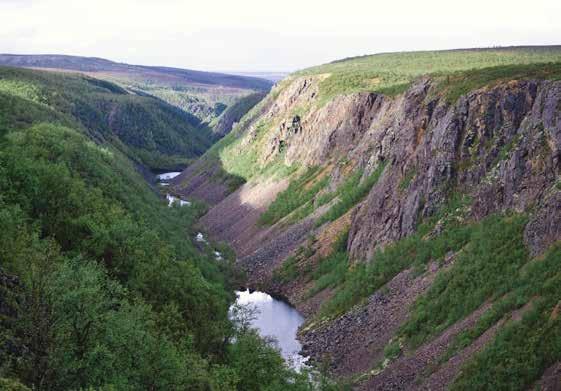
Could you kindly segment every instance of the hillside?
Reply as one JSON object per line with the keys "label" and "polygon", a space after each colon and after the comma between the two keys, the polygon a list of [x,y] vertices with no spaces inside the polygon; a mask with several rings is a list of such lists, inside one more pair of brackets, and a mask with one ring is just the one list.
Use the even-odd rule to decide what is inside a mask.
{"label": "hillside", "polygon": [[49,72],[0,67],[0,98],[3,115],[0,122],[0,135],[13,128],[25,128],[32,124],[45,121],[54,121],[80,129],[95,141],[111,143],[135,161],[154,169],[162,169],[185,165],[189,160],[202,154],[216,139],[208,127],[200,122],[197,118],[153,97],[131,93],[112,83],[77,74],[62,74]]}
{"label": "hillside", "polygon": [[59,55],[26,55],[0,54],[0,65],[18,67],[79,72],[96,78],[113,82],[130,91],[145,93],[154,96],[195,116],[202,122],[209,123],[219,118],[226,108],[233,105],[241,99],[256,92],[268,92],[273,82],[260,78],[166,67],[132,65],[113,62],[105,59]]}
{"label": "hillside", "polygon": [[[0,67],[0,390],[256,390],[264,386],[274,389],[309,389],[311,379],[290,369],[277,351],[254,331],[241,326],[245,315],[239,314],[240,323],[230,320],[229,312],[240,277],[232,267],[234,256],[226,245],[214,242],[196,243],[196,220],[205,212],[204,204],[193,201],[188,206],[170,205],[146,181],[138,171],[140,162],[154,168],[200,154],[212,141],[197,119],[155,98],[131,94],[115,84],[82,75],[69,75]],[[221,250],[220,260],[214,253]]]}
{"label": "hillside", "polygon": [[561,118],[561,47],[515,47],[434,52],[390,53],[343,60],[297,72],[281,82],[224,137],[175,180],[175,191],[205,200],[212,206],[200,222],[214,239],[230,242],[238,255],[238,265],[248,273],[248,285],[285,298],[308,317],[299,334],[305,351],[318,366],[327,366],[332,376],[360,389],[393,390],[399,389],[522,390],[546,384],[561,364],[560,303],[561,255],[559,251]]}

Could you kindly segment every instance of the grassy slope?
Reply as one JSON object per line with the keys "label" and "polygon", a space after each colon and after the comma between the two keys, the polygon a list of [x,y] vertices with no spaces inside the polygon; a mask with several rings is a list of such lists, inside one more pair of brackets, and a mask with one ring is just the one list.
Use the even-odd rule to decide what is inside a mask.
{"label": "grassy slope", "polygon": [[[186,159],[201,155],[212,143],[213,137],[208,129],[200,124],[196,118],[155,98],[131,94],[114,84],[104,81],[80,75],[54,73],[11,68],[0,68],[0,96],[5,116],[4,121],[10,116],[13,126],[18,127],[46,120],[54,120],[67,125],[72,124],[81,128],[93,139],[109,141],[117,146],[133,159],[153,168],[164,168],[186,163]],[[8,123],[0,123],[0,131],[6,131]]]}
{"label": "grassy slope", "polygon": [[[520,47],[489,49],[469,49],[463,50],[387,53],[346,59],[300,71],[296,75],[330,74],[321,84],[321,92],[322,100],[326,101],[338,94],[345,94],[362,91],[375,91],[391,95],[404,91],[416,78],[426,75],[442,76],[449,75],[459,75],[464,72],[496,67],[505,67],[502,72],[495,72],[494,78],[513,78],[508,66],[517,65],[521,66],[528,65],[561,62],[561,46],[544,47]],[[524,73],[521,68],[516,76],[525,77]]]}
{"label": "grassy slope", "polygon": [[230,105],[224,110],[220,116],[214,119],[209,125],[213,130],[216,133],[220,135],[224,135],[228,133],[236,123],[240,121],[247,112],[264,98],[266,94],[262,92],[256,92],[241,98]]}

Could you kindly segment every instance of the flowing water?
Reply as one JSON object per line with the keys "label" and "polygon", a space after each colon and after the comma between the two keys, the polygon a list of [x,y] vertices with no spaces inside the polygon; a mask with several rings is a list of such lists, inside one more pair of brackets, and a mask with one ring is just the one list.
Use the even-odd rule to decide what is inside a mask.
{"label": "flowing water", "polygon": [[166,172],[168,173],[164,173],[157,175],[158,180],[161,182],[169,181],[169,180],[174,178],[181,174],[181,172]]}
{"label": "flowing water", "polygon": [[[169,181],[174,178],[181,174],[181,172],[168,172],[157,175],[158,183],[162,186],[169,186]],[[190,206],[191,202],[172,195],[168,193],[166,196],[168,202],[168,206],[172,206],[174,203],[178,203],[180,207],[181,206]]]}
{"label": "flowing water", "polygon": [[[248,290],[236,292],[237,297],[236,304],[251,307],[254,311],[253,319],[251,321],[251,326],[257,329],[259,333],[262,337],[273,337],[277,342],[283,358],[298,370],[305,364],[306,358],[300,355],[301,345],[297,338],[297,331],[299,326],[304,322],[304,318],[292,307],[286,303],[276,299],[265,293],[257,291],[251,292]],[[179,175],[181,172],[168,172],[157,176],[160,185],[169,185],[169,181]],[[183,200],[168,193],[166,197],[170,206],[175,202],[178,202],[180,206],[188,206],[192,204],[189,201]],[[202,232],[198,232],[195,236],[196,241],[202,243],[208,243]],[[215,250],[214,253],[216,260],[219,261],[223,259],[222,254]]]}

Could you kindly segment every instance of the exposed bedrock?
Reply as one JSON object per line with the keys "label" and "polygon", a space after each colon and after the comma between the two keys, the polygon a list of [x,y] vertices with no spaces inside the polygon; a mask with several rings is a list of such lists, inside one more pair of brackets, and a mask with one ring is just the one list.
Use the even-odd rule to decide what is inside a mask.
{"label": "exposed bedrock", "polygon": [[[329,287],[311,297],[306,295],[313,283],[299,275],[289,281],[274,281],[271,274],[312,235],[316,238],[313,255],[305,266],[314,269],[320,254],[328,252],[335,236],[349,228],[347,248],[352,262],[369,261],[377,249],[412,234],[422,219],[433,215],[455,195],[465,195],[472,199],[465,218],[479,220],[495,212],[510,210],[527,213],[528,221],[524,231],[524,240],[532,256],[539,255],[561,238],[561,188],[559,184],[561,140],[561,81],[509,81],[473,91],[451,103],[440,93],[430,78],[420,78],[403,94],[393,98],[375,93],[358,93],[335,97],[324,104],[317,100],[321,76],[295,78],[274,97],[269,99],[239,132],[242,149],[259,144],[257,159],[262,166],[282,158],[287,165],[298,163],[304,167],[319,166],[329,173],[328,190],[335,190],[349,172],[349,167],[363,170],[363,179],[383,165],[383,172],[366,197],[338,220],[318,227],[314,222],[328,207],[317,208],[313,214],[297,222],[281,221],[271,226],[258,225],[259,217],[288,185],[289,180],[259,179],[245,184],[229,195],[226,188],[212,179],[209,173],[224,168],[195,166],[182,175],[184,193],[195,196],[205,194],[212,207],[201,221],[214,239],[229,241],[237,252],[240,265],[247,271],[250,282],[288,299],[309,318],[317,314],[321,304],[333,296]],[[403,271],[359,306],[324,324],[300,331],[305,350],[315,362],[329,361],[331,372],[341,377],[367,373],[383,359],[383,350],[409,315],[409,306],[429,288],[434,278],[445,265],[432,264],[424,274],[415,276],[410,270]],[[474,325],[486,306],[452,326],[409,358],[401,357],[379,375],[363,384],[367,389],[415,389],[417,372],[431,366],[436,358],[445,352],[454,335]],[[426,389],[443,389],[456,376],[462,363],[482,348],[498,329],[496,324],[426,380]],[[256,125],[263,119],[270,127],[265,133]]]}

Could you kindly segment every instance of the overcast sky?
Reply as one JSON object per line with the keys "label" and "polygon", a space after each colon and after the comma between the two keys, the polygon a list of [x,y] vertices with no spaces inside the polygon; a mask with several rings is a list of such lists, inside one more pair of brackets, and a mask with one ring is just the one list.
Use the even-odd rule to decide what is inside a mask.
{"label": "overcast sky", "polygon": [[0,0],[0,52],[26,54],[68,54],[101,57],[134,64],[175,66],[203,70],[258,71],[289,71],[349,56],[394,51],[536,44],[561,44],[561,0],[471,0],[467,1],[413,0],[195,0]]}

